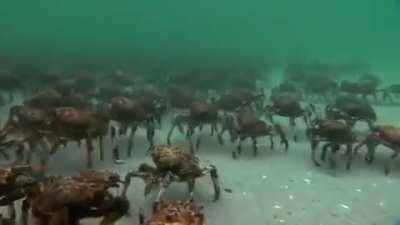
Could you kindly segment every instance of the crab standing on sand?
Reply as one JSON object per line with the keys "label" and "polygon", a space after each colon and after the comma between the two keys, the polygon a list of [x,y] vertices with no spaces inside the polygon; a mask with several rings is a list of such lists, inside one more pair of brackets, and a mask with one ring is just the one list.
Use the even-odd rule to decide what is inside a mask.
{"label": "crab standing on sand", "polygon": [[347,154],[347,163],[346,168],[350,170],[352,159],[352,145],[356,140],[355,136],[352,131],[350,126],[342,122],[336,120],[324,119],[316,119],[311,122],[311,127],[308,128],[306,132],[310,140],[311,144],[311,158],[316,166],[320,166],[319,162],[316,159],[316,150],[320,142],[328,142],[323,147],[321,156],[321,160],[325,161],[326,152],[330,146],[332,153],[330,159],[330,163],[331,167],[336,167],[336,162],[334,158],[335,153],[340,149],[340,145],[346,145],[347,149],[346,156]]}
{"label": "crab standing on sand", "polygon": [[[251,138],[253,145],[254,156],[257,156],[258,147],[257,144],[257,138],[265,136],[270,136],[270,146],[273,150],[274,146],[273,136],[279,135],[281,140],[280,143],[284,145],[287,152],[288,148],[288,142],[286,136],[283,131],[280,125],[276,123],[269,125],[265,122],[256,117],[253,112],[244,110],[241,111],[237,113],[239,114],[235,117],[231,115],[227,116],[224,120],[223,128],[218,136],[220,144],[223,144],[222,136],[225,130],[229,131],[231,138],[232,143],[238,139],[237,153],[241,155],[242,146],[242,142],[248,138]],[[236,151],[233,151],[232,154],[233,158],[237,157]]]}
{"label": "crab standing on sand", "polygon": [[22,161],[25,159],[28,164],[30,163],[34,152],[36,154],[44,166],[46,159],[45,154],[48,150],[46,144],[51,133],[50,128],[53,119],[47,110],[21,105],[11,106],[9,113],[9,119],[0,131],[1,146],[5,145],[7,148],[2,149],[1,153],[7,160],[11,156],[4,150],[8,150],[12,147],[17,147],[16,154],[16,161]]}
{"label": "crab standing on sand", "polygon": [[128,139],[127,152],[127,156],[131,158],[133,151],[133,140],[137,130],[139,126],[144,126],[146,129],[146,133],[147,139],[149,143],[149,149],[154,145],[155,125],[155,120],[156,120],[154,112],[148,111],[149,109],[143,105],[143,102],[136,101],[126,97],[120,96],[112,98],[109,107],[111,120],[114,122],[111,125],[111,134],[113,149],[113,155],[115,162],[120,162],[119,140],[119,136],[125,133],[130,126],[131,132]]}
{"label": "crab standing on sand", "polygon": [[[172,134],[175,127],[178,127],[179,131],[183,133],[183,127],[182,123],[187,123],[188,127],[186,136],[190,144],[190,148],[191,152],[194,152],[192,137],[194,134],[197,127],[201,130],[204,124],[210,124],[211,128],[211,136],[214,132],[218,132],[217,127],[217,123],[219,119],[217,109],[214,105],[203,100],[197,100],[192,103],[190,107],[190,115],[180,115],[176,116],[172,122],[172,126],[168,133],[167,142],[170,146],[171,142],[170,139]],[[196,149],[198,149],[200,145],[200,138],[198,135],[196,142]]]}
{"label": "crab standing on sand", "polygon": [[0,224],[15,224],[15,219],[16,213],[14,205],[14,202],[18,200],[26,197],[26,193],[29,188],[37,183],[35,178],[31,167],[26,165],[12,165],[14,166],[4,167],[0,168],[0,206],[8,206],[9,210],[10,218],[4,219],[0,214]]}
{"label": "crab standing on sand", "polygon": [[[138,169],[127,174],[125,180],[125,182],[128,186],[132,177],[138,177],[144,180],[146,186],[144,195],[147,196],[155,185],[161,185],[161,188],[157,197],[156,201],[160,200],[167,187],[173,182],[187,182],[189,190],[190,196],[193,197],[195,185],[195,180],[203,176],[210,174],[214,188],[214,201],[218,200],[220,195],[220,189],[217,170],[214,165],[209,165],[205,167],[200,167],[200,162],[198,158],[183,149],[182,147],[155,146],[151,154],[154,163],[156,167],[151,166],[145,163],[141,164]],[[122,192],[126,193],[126,189]]]}
{"label": "crab standing on sand", "polygon": [[197,206],[193,200],[189,201],[181,202],[183,201],[171,202],[155,202],[153,208],[153,214],[147,221],[142,214],[140,216],[140,225],[203,225],[204,221],[204,215],[202,211],[202,207]]}
{"label": "crab standing on sand", "polygon": [[100,159],[104,160],[103,137],[107,134],[109,123],[109,118],[102,113],[83,110],[81,110],[71,107],[60,107],[54,109],[52,112],[54,119],[52,123],[54,132],[57,137],[58,142],[51,148],[50,155],[54,154],[60,145],[64,144],[68,141],[77,141],[79,145],[82,139],[86,141],[86,168],[92,168],[93,166],[92,153],[94,148],[93,145],[93,139],[97,138],[98,140],[100,152]]}
{"label": "crab standing on sand", "polygon": [[366,139],[359,144],[355,148],[355,153],[361,147],[365,145],[367,146],[368,151],[365,159],[368,163],[372,163],[374,159],[375,151],[377,146],[381,144],[394,151],[393,155],[391,156],[389,160],[385,165],[385,174],[388,175],[391,169],[391,165],[393,161],[400,153],[400,128],[392,126],[387,125],[385,126],[377,126],[372,129],[372,133],[367,136]]}
{"label": "crab standing on sand", "polygon": [[114,173],[106,172],[87,171],[83,172],[76,176],[68,177],[58,177],[51,179],[47,179],[37,190],[30,192],[30,198],[24,202],[24,211],[25,215],[31,207],[33,216],[37,225],[65,225],[78,224],[81,219],[92,217],[102,218],[100,225],[112,225],[128,212],[129,208],[129,202],[125,196],[116,196],[111,193],[109,189],[114,188],[118,188],[121,182],[118,175]]}
{"label": "crab standing on sand", "polygon": [[300,103],[300,99],[298,95],[294,93],[286,92],[277,93],[270,97],[273,103],[272,105],[267,105],[264,110],[266,117],[273,123],[273,115],[277,115],[289,118],[289,123],[294,133],[294,141],[297,141],[297,135],[294,130],[296,123],[296,118],[302,117],[307,126],[309,118],[314,111],[315,113],[315,109],[313,105],[303,108]]}

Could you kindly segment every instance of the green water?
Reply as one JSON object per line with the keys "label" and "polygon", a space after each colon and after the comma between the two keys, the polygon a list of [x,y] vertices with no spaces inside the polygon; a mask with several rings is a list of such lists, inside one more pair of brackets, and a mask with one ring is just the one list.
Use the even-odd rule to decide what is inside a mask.
{"label": "green water", "polygon": [[400,5],[394,0],[342,0],[330,1],[312,0],[294,1],[290,0],[220,1],[184,1],[180,0],[146,1],[121,0],[117,1],[93,1],[59,0],[15,1],[3,0],[0,6],[0,51],[1,55],[45,62],[65,62],[125,64],[161,65],[176,66],[202,64],[247,64],[264,66],[294,57],[333,62],[363,64],[385,77],[397,75],[397,64],[400,57]]}
{"label": "green water", "polygon": [[[99,0],[0,0],[0,70],[18,64],[39,65],[50,70],[70,66],[74,69],[93,66],[114,69],[128,67],[137,70],[158,71],[162,75],[177,68],[192,68],[211,67],[215,68],[246,67],[272,72],[270,76],[278,76],[287,61],[319,62],[338,65],[349,70],[356,79],[362,70],[375,73],[388,84],[400,82],[400,0],[260,0],[246,1],[206,0],[200,1],[180,0],[146,1],[124,0],[109,1]],[[223,187],[233,189],[233,193],[224,193],[222,201],[215,203],[205,201],[209,193],[207,184],[201,185],[196,198],[203,200],[209,225],[261,225],[294,224],[313,225],[380,225],[389,224],[399,217],[400,204],[398,196],[400,168],[398,164],[391,177],[385,177],[382,170],[383,160],[389,158],[389,151],[372,167],[367,167],[360,157],[351,172],[341,170],[333,177],[333,172],[315,167],[309,159],[309,142],[294,143],[287,155],[280,150],[270,151],[266,142],[261,142],[261,156],[256,159],[249,155],[250,144],[246,144],[247,156],[237,162],[230,158],[230,152],[235,146],[231,144],[222,147],[213,139],[206,137],[200,153],[206,160],[214,162],[220,170]],[[61,171],[73,171],[84,166],[81,155],[61,150],[52,163]],[[144,156],[145,136],[143,132],[137,144],[138,153],[123,167],[97,162],[98,168],[116,168],[124,174],[149,158]],[[139,206],[143,204],[143,184],[136,184],[129,194],[134,217],[124,217],[120,225],[135,224]],[[398,124],[398,106],[376,106],[380,123]],[[157,143],[162,143],[167,132],[166,128],[158,134]],[[186,192],[185,187],[172,193],[179,198]],[[175,137],[178,143],[186,143],[183,135]],[[287,120],[279,120],[287,128]],[[299,131],[304,132],[305,126],[300,125]],[[91,221],[85,224],[91,225],[96,224]]]}

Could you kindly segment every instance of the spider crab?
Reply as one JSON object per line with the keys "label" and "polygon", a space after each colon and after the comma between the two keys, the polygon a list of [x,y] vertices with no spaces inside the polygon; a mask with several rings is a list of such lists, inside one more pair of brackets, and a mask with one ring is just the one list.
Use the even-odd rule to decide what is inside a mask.
{"label": "spider crab", "polygon": [[122,182],[117,174],[109,172],[86,171],[75,176],[67,177],[59,177],[49,178],[38,188],[30,193],[30,198],[24,202],[24,212],[26,213],[30,209],[37,225],[73,225],[78,224],[81,219],[92,217],[98,218],[102,218],[100,225],[112,225],[128,212],[129,208],[129,202],[125,196],[120,195],[116,196],[111,193],[110,189],[119,187]]}
{"label": "spider crab", "polygon": [[137,129],[140,125],[144,125],[146,129],[147,135],[147,139],[149,143],[149,149],[154,145],[155,125],[155,114],[147,111],[145,106],[139,102],[134,101],[129,98],[121,96],[112,98],[110,106],[109,107],[111,119],[114,123],[111,124],[111,135],[113,147],[113,153],[115,162],[118,162],[120,160],[119,147],[119,135],[125,133],[130,126],[131,130],[128,140],[127,155],[129,158],[132,154],[133,143],[133,139]]}
{"label": "spider crab", "polygon": [[[128,186],[130,183],[132,177],[140,177],[145,183],[145,190],[144,195],[147,196],[151,191],[155,185],[160,185],[161,187],[157,197],[156,202],[160,200],[166,189],[172,182],[186,182],[188,185],[189,193],[192,198],[194,193],[196,179],[209,174],[212,180],[214,189],[214,201],[218,200],[220,196],[220,188],[218,178],[217,168],[213,165],[209,165],[204,167],[200,167],[200,160],[196,157],[181,147],[154,146],[151,155],[153,161],[156,167],[144,163],[139,166],[138,170],[130,172],[126,175],[125,182]],[[126,188],[123,193],[126,193]]]}
{"label": "spider crab", "polygon": [[289,146],[286,136],[282,129],[280,125],[276,123],[270,125],[255,116],[253,112],[245,110],[242,110],[237,113],[236,117],[232,115],[228,115],[228,116],[224,118],[223,128],[219,134],[218,137],[220,144],[224,144],[223,143],[222,135],[227,129],[231,137],[231,143],[239,139],[237,149],[237,153],[234,150],[232,153],[233,158],[237,158],[237,154],[241,154],[242,148],[242,142],[248,138],[251,138],[253,144],[253,148],[254,156],[257,156],[258,149],[257,142],[257,138],[265,136],[270,136],[270,148],[273,149],[274,147],[274,142],[273,138],[275,135],[279,135],[281,140],[280,143],[285,146],[285,150],[287,151]]}
{"label": "spider crab", "polygon": [[297,135],[294,131],[296,124],[296,118],[301,117],[303,118],[305,124],[308,125],[309,117],[315,112],[315,108],[312,104],[307,107],[302,107],[300,103],[300,98],[297,94],[289,92],[283,92],[281,93],[277,93],[271,96],[272,100],[272,105],[265,106],[264,111],[267,118],[273,123],[273,115],[277,115],[289,118],[289,124],[293,131],[294,135],[294,141],[297,141]]}
{"label": "spider crab", "polygon": [[[47,110],[23,105],[17,105],[10,108],[8,120],[0,132],[2,145],[7,146],[9,150],[12,147],[17,147],[16,153],[17,161],[21,161],[25,158],[24,153],[27,152],[26,162],[30,163],[32,155],[36,151],[38,147],[41,147],[43,151],[48,151],[48,142],[51,137],[51,125],[53,119]],[[8,153],[3,149],[1,153],[5,156],[6,159],[9,159]],[[40,159],[44,165],[45,159],[42,155]]]}
{"label": "spider crab", "polygon": [[[178,127],[179,131],[183,134],[183,125],[185,122],[188,126],[187,133],[187,137],[190,144],[190,148],[191,152],[194,152],[194,149],[192,141],[192,137],[194,134],[197,127],[201,130],[204,124],[210,124],[211,128],[211,136],[217,131],[217,123],[219,120],[218,112],[216,107],[213,104],[203,100],[197,100],[192,103],[190,107],[190,111],[189,115],[177,115],[172,122],[172,126],[168,133],[167,140],[168,145],[172,144],[171,143],[171,136],[175,128]],[[196,150],[200,145],[200,139],[201,138],[197,137],[196,144]]]}
{"label": "spider crab", "polygon": [[320,165],[316,158],[316,151],[318,146],[320,142],[326,142],[322,149],[321,160],[325,161],[325,158],[328,148],[331,148],[330,163],[332,168],[336,166],[336,162],[334,157],[336,153],[340,150],[340,145],[346,145],[347,150],[346,154],[348,158],[347,159],[346,169],[351,169],[352,155],[352,147],[356,140],[355,134],[352,131],[351,127],[347,124],[337,120],[327,119],[319,119],[317,118],[311,122],[310,126],[306,132],[311,144],[311,158],[315,165],[319,167]]}
{"label": "spider crab", "polygon": [[382,126],[377,126],[373,128],[371,133],[361,142],[355,147],[355,153],[362,146],[366,145],[368,151],[365,159],[368,163],[372,163],[374,159],[375,152],[378,145],[383,145],[390,149],[394,152],[388,161],[385,165],[384,170],[385,168],[385,174],[387,175],[390,173],[393,161],[400,153],[400,128],[388,125]]}
{"label": "spider crab", "polygon": [[202,211],[203,208],[198,206],[193,200],[189,201],[163,202],[165,201],[155,202],[153,208],[153,214],[147,221],[142,214],[140,216],[140,225],[203,225],[204,221],[204,215]]}
{"label": "spider crab", "polygon": [[81,140],[86,140],[86,168],[92,168],[93,164],[92,160],[93,144],[93,139],[98,138],[100,153],[100,159],[104,160],[103,137],[107,134],[109,123],[109,118],[102,113],[76,109],[72,107],[59,107],[52,110],[54,120],[52,121],[54,133],[57,138],[57,142],[51,147],[50,155],[54,154],[58,147],[68,141],[77,141],[79,145]]}

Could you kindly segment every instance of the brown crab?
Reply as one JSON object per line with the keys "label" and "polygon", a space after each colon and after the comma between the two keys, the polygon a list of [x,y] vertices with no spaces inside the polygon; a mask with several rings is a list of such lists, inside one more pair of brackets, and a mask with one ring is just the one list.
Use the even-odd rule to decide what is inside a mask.
{"label": "brown crab", "polygon": [[204,221],[204,216],[203,211],[202,213],[203,208],[198,206],[192,199],[191,201],[187,201],[183,202],[182,201],[170,202],[165,202],[163,201],[159,202],[155,202],[153,208],[153,214],[147,221],[142,214],[140,217],[140,225],[203,225]]}
{"label": "brown crab", "polygon": [[[39,146],[41,150],[47,150],[46,146],[52,133],[51,130],[51,124],[53,119],[47,110],[26,106],[22,105],[18,105],[10,108],[8,120],[0,132],[2,138],[1,142],[8,145],[8,147],[17,147],[16,155],[18,161],[24,160],[24,153],[27,153],[26,162],[29,163],[34,152],[36,154]],[[42,164],[45,159],[41,158]],[[1,152],[7,154],[4,150]]]}
{"label": "brown crab", "polygon": [[130,126],[131,132],[128,140],[127,155],[129,157],[132,155],[133,141],[134,136],[139,126],[145,126],[147,135],[147,139],[149,143],[149,149],[153,146],[154,142],[155,128],[155,114],[147,111],[145,106],[129,98],[121,96],[112,98],[109,110],[110,110],[110,116],[112,121],[117,122],[111,124],[111,135],[113,147],[114,160],[117,161],[119,160],[119,140],[114,139],[119,139],[119,135],[125,133]]}
{"label": "brown crab", "polygon": [[271,96],[272,101],[273,105],[267,105],[264,110],[266,117],[273,123],[273,115],[278,115],[284,117],[289,117],[289,123],[291,127],[294,134],[294,141],[297,141],[297,135],[294,129],[296,125],[296,118],[302,117],[307,126],[310,115],[315,111],[314,105],[310,105],[307,107],[302,107],[299,100],[300,100],[298,95],[294,93],[288,92],[283,92],[281,93],[277,93]]}
{"label": "brown crab", "polygon": [[38,183],[34,171],[31,167],[27,165],[22,165],[14,164],[12,165],[0,168],[0,206],[8,206],[10,210],[10,218],[6,219],[0,216],[0,223],[9,224],[15,224],[16,211],[15,210],[14,202],[18,200],[26,198],[27,190]]}
{"label": "brown crab", "polygon": [[334,158],[336,152],[340,150],[340,145],[346,145],[347,150],[346,154],[348,158],[347,159],[346,169],[351,169],[352,155],[352,147],[355,141],[356,143],[356,138],[350,126],[342,122],[337,120],[325,119],[316,119],[311,122],[311,126],[307,129],[306,133],[311,143],[311,158],[315,165],[319,167],[320,163],[316,159],[316,152],[319,142],[328,142],[323,147],[321,158],[324,162],[328,148],[331,148],[332,153],[330,159],[330,164],[332,168],[336,166],[336,162]]}
{"label": "brown crab", "polygon": [[239,139],[236,153],[235,149],[232,153],[233,158],[237,158],[237,154],[241,154],[242,148],[242,142],[248,138],[251,138],[253,145],[253,152],[254,156],[257,156],[258,150],[257,142],[257,138],[265,136],[270,136],[270,148],[273,149],[274,145],[273,137],[276,135],[280,135],[280,143],[285,146],[285,150],[287,151],[289,146],[286,136],[283,131],[280,125],[276,123],[270,125],[255,116],[253,112],[244,110],[239,112],[238,112],[237,116],[229,115],[223,119],[223,127],[221,131],[218,136],[220,144],[224,144],[223,143],[222,135],[227,129],[231,137],[231,141],[233,142]]}
{"label": "brown crab", "polygon": [[[193,102],[190,107],[190,111],[189,115],[183,115],[181,114],[176,116],[172,122],[172,126],[168,133],[167,138],[167,142],[170,146],[171,142],[170,138],[176,126],[182,134],[183,132],[183,125],[185,122],[188,126],[187,133],[186,135],[188,140],[189,140],[191,152],[194,152],[193,142],[192,141],[192,137],[194,134],[197,127],[201,130],[204,124],[210,124],[211,128],[211,136],[217,131],[217,123],[219,120],[218,112],[216,106],[215,108],[213,104],[203,100],[199,100]],[[196,142],[196,149],[198,149],[200,145],[200,138],[198,135]]]}
{"label": "brown crab", "polygon": [[[193,199],[195,184],[195,180],[206,175],[210,174],[214,188],[214,201],[218,201],[220,194],[220,188],[218,178],[217,168],[213,165],[209,165],[204,167],[201,167],[199,159],[181,147],[154,146],[151,155],[153,161],[156,167],[144,163],[139,166],[138,170],[130,172],[126,175],[125,182],[128,186],[132,177],[138,177],[144,180],[145,184],[145,190],[144,195],[147,196],[151,191],[155,185],[161,185],[161,188],[157,197],[156,201],[160,200],[166,189],[173,182],[186,182],[188,185],[190,195]],[[124,190],[125,194],[128,190]]]}
{"label": "brown crab", "polygon": [[377,126],[373,128],[371,133],[361,142],[355,147],[355,153],[362,146],[366,145],[368,150],[365,160],[369,163],[373,163],[376,147],[379,145],[383,145],[390,149],[394,152],[388,161],[385,165],[385,173],[387,176],[390,172],[393,160],[400,154],[400,128],[388,125],[382,126]]}
{"label": "brown crab", "polygon": [[121,182],[118,175],[114,173],[106,172],[87,171],[71,177],[61,177],[49,178],[38,188],[30,193],[30,198],[24,202],[24,208],[25,214],[30,209],[37,225],[73,225],[78,224],[81,219],[92,217],[102,218],[100,225],[112,225],[128,212],[129,208],[129,202],[125,196],[120,195],[116,196],[111,193],[111,188],[119,188]]}
{"label": "brown crab", "polygon": [[58,141],[52,148],[50,152],[50,155],[55,153],[60,144],[64,144],[68,141],[77,141],[79,144],[81,140],[86,140],[86,167],[91,169],[93,165],[92,161],[93,139],[98,138],[100,153],[100,159],[104,160],[103,137],[107,134],[109,123],[109,118],[101,112],[96,112],[81,110],[71,107],[59,107],[52,110],[54,120],[52,122],[52,128]]}

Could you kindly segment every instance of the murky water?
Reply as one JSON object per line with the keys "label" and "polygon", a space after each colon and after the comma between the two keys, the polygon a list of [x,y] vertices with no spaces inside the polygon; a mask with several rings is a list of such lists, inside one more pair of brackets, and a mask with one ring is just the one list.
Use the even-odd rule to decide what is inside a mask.
{"label": "murky water", "polygon": [[[122,90],[131,90],[155,86],[161,90],[162,95],[174,76],[179,77],[180,86],[195,84],[202,96],[214,92],[221,96],[232,86],[229,79],[236,76],[243,83],[253,75],[258,74],[257,88],[266,90],[268,96],[271,89],[282,81],[287,65],[302,65],[315,75],[331,78],[338,82],[342,80],[357,80],[360,74],[369,73],[379,76],[378,100],[368,99],[377,113],[377,124],[389,124],[400,127],[398,116],[400,109],[396,102],[383,101],[381,97],[383,88],[400,82],[400,0],[340,0],[330,1],[312,0],[294,1],[290,0],[220,1],[135,1],[129,0],[111,1],[41,0],[24,2],[5,0],[0,3],[0,75],[1,79],[0,90],[6,101],[10,90],[15,94],[15,100],[3,103],[1,122],[7,121],[10,107],[30,98],[39,90],[55,87],[58,83],[51,79],[52,74],[73,79],[81,76],[95,77],[84,86],[97,91],[109,84],[108,94],[115,96]],[[250,141],[243,144],[243,156],[235,160],[231,156],[231,150],[237,147],[226,138],[227,145],[219,146],[217,139],[209,136],[208,126],[201,132],[202,146],[198,153],[200,157],[216,165],[220,171],[221,185],[233,193],[223,193],[221,200],[215,203],[208,201],[212,194],[211,183],[205,178],[199,182],[195,196],[196,201],[205,207],[207,225],[279,224],[296,225],[334,225],[339,224],[360,225],[399,224],[400,204],[397,198],[400,181],[400,167],[397,159],[389,176],[384,176],[383,165],[392,154],[388,148],[380,146],[376,162],[369,167],[363,160],[364,152],[355,157],[352,171],[345,171],[342,159],[336,170],[315,167],[310,159],[310,145],[305,133],[306,125],[299,121],[295,131],[300,134],[298,142],[290,141],[290,150],[286,153],[279,147],[270,151],[268,139],[258,141],[260,153],[255,159],[252,155]],[[121,165],[113,165],[109,133],[105,141],[106,161],[94,161],[96,169],[114,169],[124,174],[150,158],[144,154],[147,147],[145,131],[139,129],[134,146],[134,156]],[[71,174],[84,168],[84,154],[76,144],[71,144],[51,158],[49,168],[56,173]],[[131,216],[123,218],[118,224],[138,224],[137,214],[140,207],[149,208],[156,195],[143,199],[143,182],[135,181],[129,193],[131,204]],[[171,110],[165,116],[163,129],[156,129],[155,144],[164,144],[175,111]],[[173,185],[166,195],[166,199],[187,199],[186,186]],[[321,112],[329,101],[319,98],[305,99],[302,104],[315,103]],[[291,138],[292,131],[287,120],[278,117],[278,121]],[[173,135],[174,143],[187,145],[185,137],[177,132]],[[365,125],[356,125],[356,131],[364,136],[369,132]],[[82,89],[85,97],[98,102],[95,95]],[[135,77],[134,85],[128,81],[120,81],[124,76]],[[89,219],[82,224],[98,224],[97,220]],[[126,137],[122,137],[121,149],[126,147]],[[319,86],[319,82],[307,81],[312,86]],[[9,76],[19,80],[9,82]]]}

